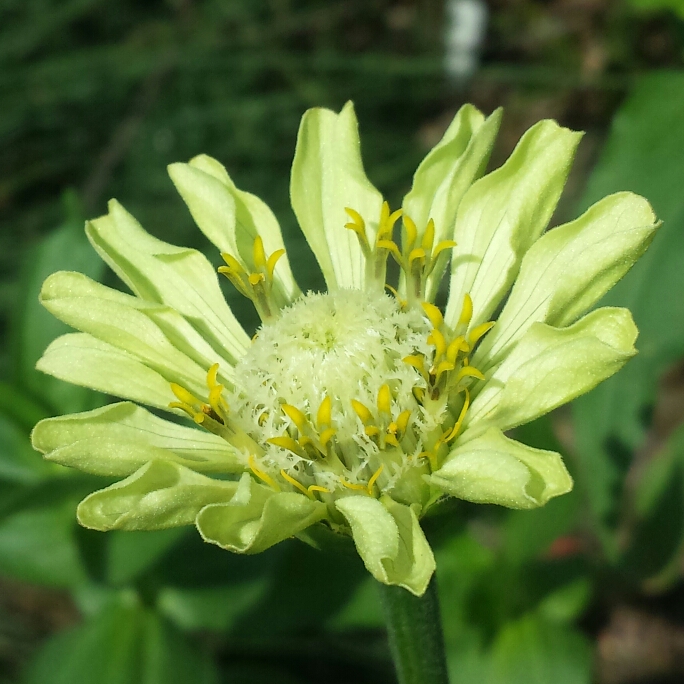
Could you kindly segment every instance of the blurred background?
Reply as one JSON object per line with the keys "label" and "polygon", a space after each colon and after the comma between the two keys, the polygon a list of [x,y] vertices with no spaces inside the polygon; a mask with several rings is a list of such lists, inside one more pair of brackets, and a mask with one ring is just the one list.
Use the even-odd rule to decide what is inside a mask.
{"label": "blurred background", "polygon": [[[49,341],[65,330],[36,303],[41,280],[57,269],[79,270],[118,288],[85,240],[82,220],[105,212],[107,200],[115,195],[155,236],[201,249],[217,262],[166,175],[165,165],[207,152],[225,164],[238,186],[265,198],[280,220],[301,287],[322,286],[288,204],[289,171],[299,119],[306,108],[321,105],[339,109],[348,98],[356,101],[367,173],[395,207],[409,187],[417,163],[439,139],[461,103],[471,101],[488,114],[502,104],[506,113],[490,166],[500,166],[526,128],[545,116],[587,132],[553,224],[572,219],[591,203],[614,190],[633,190],[648,197],[664,225],[648,253],[604,302],[630,307],[640,329],[639,356],[620,373],[583,399],[518,431],[523,442],[562,452],[576,481],[575,491],[538,511],[519,512],[455,502],[451,514],[425,522],[438,558],[438,572],[452,682],[466,684],[673,684],[684,680],[684,6],[682,0],[87,0],[0,0],[0,597],[0,683],[51,684],[392,683],[393,676],[375,589],[357,557],[323,555],[293,540],[257,557],[237,557],[201,542],[194,530],[98,534],[77,527],[74,512],[79,498],[107,483],[42,462],[29,443],[30,428],[42,417],[96,407],[105,399],[39,375],[33,365]],[[226,296],[248,327],[257,324],[250,306],[227,287]]]}

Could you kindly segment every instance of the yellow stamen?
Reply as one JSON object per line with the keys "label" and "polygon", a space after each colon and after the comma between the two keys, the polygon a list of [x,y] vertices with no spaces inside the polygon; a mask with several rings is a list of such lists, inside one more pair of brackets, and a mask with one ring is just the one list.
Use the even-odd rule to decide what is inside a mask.
{"label": "yellow stamen", "polygon": [[472,317],[473,311],[473,303],[470,294],[466,293],[464,297],[463,305],[459,319],[459,324],[463,324],[468,325]]}
{"label": "yellow stamen", "polygon": [[260,271],[266,270],[266,257],[264,249],[263,240],[258,234],[254,241],[253,246],[253,257],[255,268]]}
{"label": "yellow stamen", "polygon": [[370,411],[365,405],[358,401],[354,399],[351,400],[352,407],[355,412],[364,424],[370,423],[373,419],[372,413]]}
{"label": "yellow stamen", "polygon": [[421,305],[426,315],[432,324],[435,329],[439,329],[443,323],[443,315],[438,307],[430,303],[426,302],[422,302]]}
{"label": "yellow stamen", "polygon": [[311,485],[307,488],[309,493],[317,492],[326,493],[330,494],[331,492],[332,491],[324,487],[317,485]]}
{"label": "yellow stamen", "polygon": [[401,412],[397,418],[396,425],[397,425],[397,429],[400,435],[403,435],[406,431],[411,414],[411,411],[407,409]]}
{"label": "yellow stamen", "polygon": [[332,438],[336,433],[336,428],[329,428],[325,430],[320,434],[320,441],[322,445],[325,449]]}
{"label": "yellow stamen", "polygon": [[430,252],[432,248],[434,240],[435,232],[435,225],[433,219],[429,219],[426,226],[424,234],[422,240],[421,245],[426,252]]}
{"label": "yellow stamen", "polygon": [[407,215],[403,215],[403,223],[405,231],[404,248],[405,254],[412,250],[417,238],[417,227],[411,218]]}
{"label": "yellow stamen", "polygon": [[253,286],[251,287],[255,287],[265,280],[265,276],[261,273],[251,273],[248,277],[249,284]]}
{"label": "yellow stamen", "polygon": [[181,386],[176,383],[170,383],[170,387],[173,393],[177,398],[181,402],[190,406],[195,406],[203,403],[193,395],[187,390]]}
{"label": "yellow stamen", "polygon": [[455,382],[457,382],[466,377],[471,377],[475,378],[479,380],[483,380],[486,378],[479,370],[472,366],[468,365],[464,365],[458,372],[456,377]]}
{"label": "yellow stamen", "polygon": [[332,417],[331,419],[332,402],[330,397],[327,395],[320,405],[317,414],[316,422],[319,430],[324,426],[331,424]]}
{"label": "yellow stamen", "polygon": [[284,436],[270,438],[266,440],[269,443],[287,450],[295,454],[304,458],[307,457],[306,453],[301,445],[291,437],[286,435]]}
{"label": "yellow stamen", "polygon": [[314,498],[313,494],[305,487],[294,478],[287,473],[284,469],[281,469],[280,472],[281,477],[294,486],[300,491],[308,497],[312,499]]}
{"label": "yellow stamen", "polygon": [[367,491],[367,487],[365,485],[354,483],[349,482],[340,476],[340,481],[343,486],[349,489],[359,491]]}
{"label": "yellow stamen", "polygon": [[283,404],[282,407],[283,411],[292,421],[296,426],[300,432],[304,431],[308,423],[306,416],[299,409],[294,406],[287,404]]}
{"label": "yellow stamen", "polygon": [[445,353],[447,349],[446,341],[443,334],[437,329],[433,329],[427,339],[428,344],[432,344],[436,349],[435,356],[435,360],[440,359]]}
{"label": "yellow stamen", "polygon": [[278,493],[281,489],[277,482],[269,475],[265,472],[258,468],[254,455],[250,455],[248,459],[248,463],[250,468],[254,474],[256,476],[267,484]]}
{"label": "yellow stamen", "polygon": [[441,252],[448,249],[452,249],[457,246],[456,242],[452,240],[443,240],[438,243],[435,247],[432,254],[432,262],[436,262],[437,258]]}
{"label": "yellow stamen", "polygon": [[368,482],[367,490],[369,495],[372,495],[372,490],[375,483],[384,469],[384,464],[381,464],[377,471],[373,475]]}
{"label": "yellow stamen", "polygon": [[285,249],[279,249],[272,253],[269,257],[266,264],[266,268],[269,278],[272,282],[275,268],[279,260],[285,253]]}
{"label": "yellow stamen", "polygon": [[465,389],[465,397],[463,406],[461,410],[458,418],[454,426],[450,432],[449,432],[444,441],[447,443],[453,440],[457,436],[459,432],[467,411],[469,407],[470,399],[470,395],[468,389]]}
{"label": "yellow stamen", "polygon": [[493,321],[490,321],[479,325],[472,329],[468,336],[468,340],[471,347],[475,345],[495,324]]}
{"label": "yellow stamen", "polygon": [[378,409],[381,413],[390,414],[391,412],[391,394],[389,386],[387,384],[383,384],[380,388],[378,394],[377,401],[377,405]]}

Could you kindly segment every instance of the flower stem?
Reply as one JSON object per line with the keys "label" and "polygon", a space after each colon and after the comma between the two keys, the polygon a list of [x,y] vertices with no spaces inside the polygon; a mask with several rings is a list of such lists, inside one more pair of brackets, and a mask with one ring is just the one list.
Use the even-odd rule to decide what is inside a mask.
{"label": "flower stem", "polygon": [[397,673],[399,684],[448,684],[448,676],[436,580],[434,575],[423,597],[417,597],[403,588],[379,584],[391,652]]}

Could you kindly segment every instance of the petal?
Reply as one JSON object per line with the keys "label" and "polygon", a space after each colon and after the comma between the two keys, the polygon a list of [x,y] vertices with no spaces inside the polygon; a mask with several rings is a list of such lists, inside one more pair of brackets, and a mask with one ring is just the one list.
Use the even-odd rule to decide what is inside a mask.
{"label": "petal", "polygon": [[135,530],[151,530],[191,524],[202,507],[212,503],[230,500],[237,489],[238,482],[218,480],[201,475],[178,464],[166,461],[151,461],[124,480],[90,495],[79,504],[77,514],[80,524],[88,528],[106,531],[114,529]]}
{"label": "petal", "polygon": [[159,408],[168,409],[168,404],[176,400],[167,381],[160,374],[146,366],[131,355],[85,333],[71,333],[59,337],[50,344],[36,365],[37,369],[64,381]]}
{"label": "petal", "polygon": [[[559,329],[540,323],[534,323],[502,363],[486,381],[467,413],[464,425],[475,429],[479,423],[496,425],[505,430],[530,421],[588,391],[620,369],[636,352],[633,345],[638,333],[629,310],[605,307],[592,312],[568,328]],[[464,441],[468,438],[465,429],[460,441]]]}
{"label": "petal", "polygon": [[243,355],[249,343],[249,339],[223,298],[214,269],[202,254],[194,250],[176,247],[157,239],[145,232],[135,219],[116,201],[109,202],[109,214],[87,223],[86,232],[93,246],[103,259],[131,289],[138,296],[151,302],[168,305],[184,316],[218,353],[233,363]]}
{"label": "petal", "polygon": [[[229,361],[212,348],[196,330],[176,311],[170,307],[145,300],[102,285],[80,273],[70,272],[57,272],[48,277],[41,290],[41,301],[51,311],[53,306],[56,316],[60,306],[59,300],[80,299],[85,303],[91,299],[111,301],[120,306],[134,309],[145,315],[163,334],[170,345],[197,364],[203,369],[207,369],[215,363],[219,363],[219,376],[222,382],[231,384],[233,376],[233,369]],[[87,321],[88,311],[78,312],[71,307],[69,314],[72,320]],[[75,327],[80,327],[70,320],[66,322]],[[87,330],[91,332],[97,336],[93,330]]]}
{"label": "petal", "polygon": [[32,444],[46,459],[93,474],[107,476],[127,476],[151,460],[168,460],[199,472],[240,472],[246,468],[245,459],[237,450],[221,438],[206,431],[175,424],[154,415],[133,403],[125,402],[110,405],[91,411],[43,420],[36,425],[32,433]]}
{"label": "petal", "polygon": [[[237,188],[223,166],[216,160],[204,154],[192,159],[188,164],[178,163],[168,166],[169,175],[188,207],[197,225],[212,243],[222,252],[228,252],[237,259],[248,272],[254,271],[253,256],[253,243],[257,235],[261,236],[267,256],[285,247],[279,224],[269,207],[256,196]],[[281,307],[290,303],[301,294],[291,271],[287,255],[283,255],[274,271],[274,293]]]}
{"label": "petal", "polygon": [[234,498],[229,503],[206,506],[197,516],[196,525],[203,539],[233,552],[251,554],[260,552],[297,533],[325,517],[327,507],[322,502],[310,499],[302,494],[287,492],[277,493],[266,487],[255,483],[249,474],[245,473],[240,482],[240,486]]}
{"label": "petal", "polygon": [[434,556],[421,528],[413,508],[395,502],[388,497],[381,502],[373,498],[362,496],[350,496],[336,500],[335,505],[349,523],[357,549],[367,569],[379,581],[388,585],[398,585],[419,596],[424,593],[435,568]]}
{"label": "petal", "polygon": [[496,428],[490,428],[481,436],[453,449],[447,457],[442,467],[426,478],[430,484],[455,497],[477,503],[493,503],[511,508],[524,509],[534,508],[543,505],[550,499],[570,491],[574,485],[558,453],[533,448],[507,438]]}
{"label": "petal", "polygon": [[464,294],[469,293],[473,301],[474,313],[471,323],[473,327],[488,320],[514,281],[524,254],[547,226],[562,191],[581,134],[562,128],[552,121],[546,120],[538,123],[524,134],[510,157],[503,166],[474,183],[463,198],[457,215],[454,240],[458,243],[452,254],[450,293],[444,320],[453,327],[460,315]]}
{"label": "petal", "polygon": [[[414,221],[421,236],[430,218],[435,221],[435,243],[453,239],[456,216],[460,202],[468,188],[484,172],[501,121],[502,109],[497,109],[487,120],[473,105],[465,104],[458,112],[441,140],[428,154],[419,166],[414,176],[412,188],[403,200],[404,213]],[[444,265],[428,276],[427,301],[433,301],[447,262],[445,253]]]}
{"label": "petal", "polygon": [[137,298],[113,291],[114,297],[106,292],[107,288],[85,278],[75,280],[62,273],[55,273],[46,280],[41,290],[40,301],[54,316],[73,327],[130,354],[161,375],[168,381],[174,381],[194,392],[206,393],[205,379],[206,371],[172,345],[156,324],[141,312],[131,306],[130,301]]}
{"label": "petal", "polygon": [[356,234],[344,227],[348,220],[344,207],[355,209],[365,220],[369,241],[373,244],[381,211],[382,197],[366,177],[361,159],[357,120],[351,103],[347,103],[339,114],[326,109],[310,109],[304,115],[300,126],[292,169],[290,190],[292,205],[300,225],[318,261],[329,289],[348,288],[363,288],[365,280],[365,260]]}
{"label": "petal", "polygon": [[532,246],[523,259],[519,276],[508,300],[494,328],[485,339],[473,359],[473,364],[484,372],[496,365],[525,333],[534,322],[541,321],[557,327],[568,326],[600,299],[631,267],[649,245],[659,224],[648,202],[640,196],[625,192],[612,195],[598,202],[577,220],[554,229],[542,237]]}

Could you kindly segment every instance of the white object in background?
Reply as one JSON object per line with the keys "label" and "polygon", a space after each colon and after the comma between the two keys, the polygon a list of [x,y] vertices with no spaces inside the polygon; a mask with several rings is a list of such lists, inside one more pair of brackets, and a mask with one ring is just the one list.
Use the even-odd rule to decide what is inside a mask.
{"label": "white object in background", "polygon": [[448,77],[456,81],[462,81],[468,79],[475,71],[478,64],[479,50],[484,38],[487,24],[488,14],[487,6],[483,0],[446,0],[445,62],[445,70]]}

